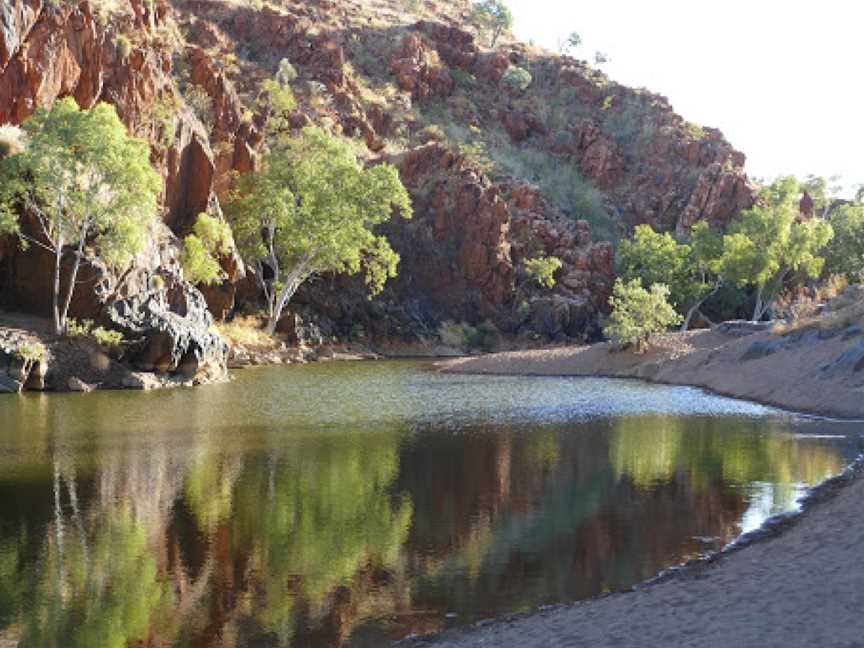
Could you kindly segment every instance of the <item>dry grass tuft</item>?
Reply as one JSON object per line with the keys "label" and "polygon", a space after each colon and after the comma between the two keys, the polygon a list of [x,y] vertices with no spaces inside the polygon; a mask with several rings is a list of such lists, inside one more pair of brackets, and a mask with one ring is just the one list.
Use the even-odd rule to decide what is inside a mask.
{"label": "dry grass tuft", "polygon": [[243,316],[237,315],[231,322],[220,322],[215,324],[216,329],[226,342],[233,346],[241,346],[258,349],[275,347],[279,342],[265,332],[263,319],[258,316]]}

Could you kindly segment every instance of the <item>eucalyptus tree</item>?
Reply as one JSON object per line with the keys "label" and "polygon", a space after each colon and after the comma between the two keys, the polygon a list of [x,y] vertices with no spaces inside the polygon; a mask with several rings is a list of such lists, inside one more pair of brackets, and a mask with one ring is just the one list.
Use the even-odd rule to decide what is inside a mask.
{"label": "eucalyptus tree", "polygon": [[310,127],[303,130],[298,136],[281,140],[263,159],[260,170],[241,177],[235,197],[226,206],[239,252],[253,272],[266,299],[269,334],[273,333],[284,309],[302,283],[314,275],[329,272],[357,273],[365,269],[366,282],[373,294],[381,291],[387,279],[396,276],[399,257],[384,236],[375,233],[374,227],[390,219],[395,211],[407,219],[412,215],[410,198],[393,165],[380,164],[367,168],[360,162],[348,142],[330,135],[323,130]]}
{"label": "eucalyptus tree", "polygon": [[[81,264],[97,258],[113,268],[125,265],[144,248],[157,212],[157,198],[161,189],[161,179],[149,163],[149,148],[145,141],[131,137],[112,106],[102,103],[89,110],[81,110],[72,97],[56,101],[52,108],[41,108],[23,124],[26,140],[23,147],[0,161],[0,233],[16,233],[25,247],[33,245],[51,254],[54,258],[52,308],[56,334],[64,334],[67,328],[69,309],[76,286]],[[70,253],[73,262],[64,281],[64,260]],[[19,214],[30,215],[35,226],[23,225]]]}

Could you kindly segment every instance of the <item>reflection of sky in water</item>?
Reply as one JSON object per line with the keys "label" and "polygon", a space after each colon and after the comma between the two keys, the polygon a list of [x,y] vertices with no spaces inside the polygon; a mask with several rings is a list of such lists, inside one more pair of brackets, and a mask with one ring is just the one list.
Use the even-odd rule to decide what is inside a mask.
{"label": "reflection of sky in water", "polygon": [[[766,482],[754,482],[747,486],[749,505],[741,520],[740,531],[743,534],[760,528],[766,519],[776,514],[791,511],[800,511],[801,507],[799,500],[806,495],[809,486],[801,483],[791,484],[777,484]],[[787,498],[779,493],[781,489],[787,492],[791,490],[791,496]]]}

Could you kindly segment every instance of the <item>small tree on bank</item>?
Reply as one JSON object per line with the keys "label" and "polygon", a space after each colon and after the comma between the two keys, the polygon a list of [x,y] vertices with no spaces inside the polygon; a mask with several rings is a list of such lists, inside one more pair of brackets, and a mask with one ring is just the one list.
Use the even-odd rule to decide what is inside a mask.
{"label": "small tree on bank", "polygon": [[471,21],[482,31],[488,32],[491,48],[495,47],[498,40],[503,33],[513,27],[513,17],[511,11],[502,0],[483,0],[472,5]]}
{"label": "small tree on bank", "polygon": [[261,171],[241,177],[236,196],[226,207],[240,254],[253,271],[267,302],[268,333],[273,333],[285,307],[301,284],[313,275],[328,272],[358,273],[363,268],[371,293],[379,293],[388,278],[395,276],[399,258],[385,238],[372,232],[375,226],[389,220],[395,210],[408,219],[411,215],[410,199],[393,166],[382,164],[366,169],[357,159],[349,144],[316,128],[305,128],[297,138],[285,139],[262,160]]}
{"label": "small tree on bank", "polygon": [[[157,212],[157,197],[161,188],[161,179],[149,164],[149,148],[144,141],[130,137],[112,105],[100,104],[88,111],[82,111],[71,97],[56,102],[51,109],[40,109],[23,124],[28,139],[24,148],[0,161],[0,232],[17,234],[25,246],[32,244],[54,255],[52,306],[56,334],[64,334],[67,328],[68,315],[81,264],[96,256],[111,267],[122,267],[144,248]],[[18,212],[32,215],[38,227],[32,232],[20,226]],[[72,265],[63,289],[63,260],[68,253],[72,254]]]}
{"label": "small tree on bank", "polygon": [[635,347],[638,353],[647,348],[651,336],[681,322],[681,317],[668,301],[669,288],[662,284],[653,284],[648,291],[643,287],[638,279],[627,281],[617,279],[613,288],[613,294],[609,300],[612,311],[603,332],[619,348]]}
{"label": "small tree on bank", "polygon": [[669,233],[657,233],[648,225],[637,225],[632,239],[622,241],[619,254],[620,276],[626,280],[638,279],[643,286],[662,284],[669,288],[669,300],[683,316],[681,331],[687,331],[693,318],[699,312],[704,302],[718,291],[724,282],[721,270],[722,236],[718,233],[711,231],[706,223],[700,222],[693,227],[689,241],[682,243],[677,242]]}
{"label": "small tree on bank", "polygon": [[799,222],[799,206],[800,186],[793,176],[779,179],[762,191],[760,204],[743,213],[741,217],[730,226],[730,233],[723,238],[723,273],[739,287],[753,286],[756,290],[756,299],[752,319],[758,321],[771,311],[778,295],[796,275],[815,278],[821,273],[825,260],[821,253],[833,236],[832,226],[819,217]]}

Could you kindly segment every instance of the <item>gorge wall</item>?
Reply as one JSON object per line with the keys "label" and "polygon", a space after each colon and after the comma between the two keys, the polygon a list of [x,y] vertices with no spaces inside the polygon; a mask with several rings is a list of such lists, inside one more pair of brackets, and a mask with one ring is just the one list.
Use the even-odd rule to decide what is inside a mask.
{"label": "gorge wall", "polygon": [[[260,7],[220,0],[122,0],[116,3],[12,0],[0,6],[0,123],[19,124],[41,106],[48,106],[58,97],[73,96],[84,109],[102,100],[113,104],[132,134],[150,141],[152,162],[164,177],[163,216],[167,231],[153,244],[166,271],[176,271],[178,239],[189,232],[198,212],[217,214],[236,173],[252,171],[263,146],[266,112],[258,100],[262,81],[272,78],[284,59],[298,72],[290,85],[299,103],[290,120],[292,129],[314,124],[355,139],[360,155],[371,163],[383,160],[396,164],[415,204],[414,220],[389,224],[384,228],[401,258],[400,275],[375,300],[366,299],[361,279],[327,276],[302,288],[284,329],[292,330],[298,313],[316,321],[323,335],[346,337],[359,328],[375,339],[410,338],[434,333],[443,320],[490,323],[503,332],[552,339],[591,337],[614,280],[614,242],[641,222],[682,236],[700,219],[720,227],[755,200],[744,169],[744,155],[732,148],[719,131],[690,124],[675,113],[664,97],[618,85],[587,63],[506,40],[490,51],[468,24],[468,2],[421,3],[412,9],[395,0],[276,1]],[[31,311],[43,310],[49,281],[44,258],[5,242],[0,247],[0,298],[8,306]],[[223,259],[227,282],[202,290],[214,315],[226,318],[238,307],[253,307],[258,296],[236,258]],[[553,290],[531,284],[521,268],[523,259],[552,254],[564,262]],[[101,308],[92,291],[80,291],[72,314],[89,317]],[[532,83],[525,89],[511,88],[504,75],[514,65],[529,71]],[[145,288],[139,283],[116,280],[118,297],[128,297]]]}

